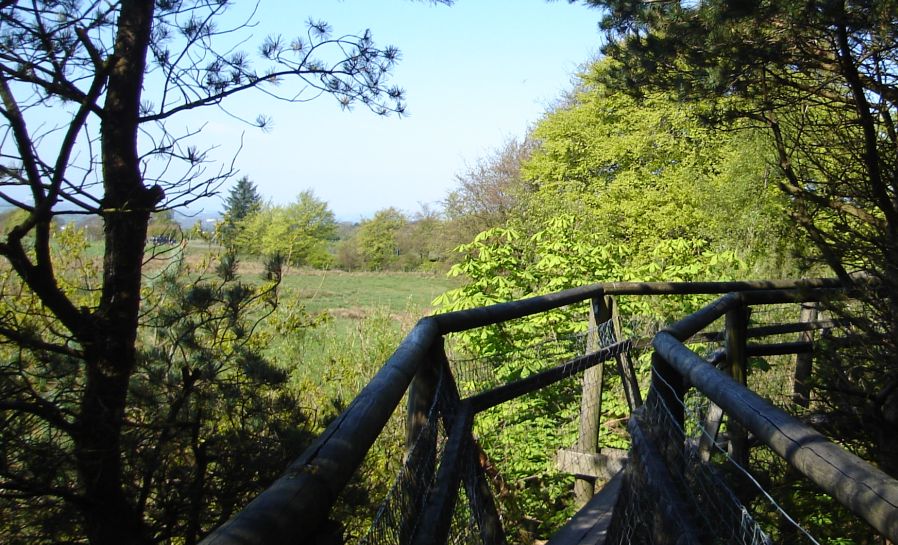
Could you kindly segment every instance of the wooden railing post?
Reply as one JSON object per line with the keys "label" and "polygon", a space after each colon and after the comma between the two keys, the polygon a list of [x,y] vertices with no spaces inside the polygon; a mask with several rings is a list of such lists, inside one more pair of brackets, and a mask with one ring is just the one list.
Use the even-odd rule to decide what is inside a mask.
{"label": "wooden railing post", "polygon": [[[796,364],[794,374],[793,397],[793,403],[804,408],[808,408],[810,401],[810,385],[809,383],[812,372],[812,364],[813,352],[801,353],[796,355]],[[811,302],[802,304],[799,320],[800,323],[808,323],[816,321],[818,316],[818,308],[816,303]],[[814,338],[814,334],[813,330],[799,332],[798,342],[813,342]]]}
{"label": "wooden railing post", "polygon": [[[725,321],[725,337],[727,359],[726,364],[728,374],[738,383],[743,386],[747,385],[747,331],[750,311],[748,307],[741,305],[727,311]],[[744,468],[748,466],[748,447],[747,434],[744,428],[733,419],[729,417],[728,424],[730,454],[735,461]]]}
{"label": "wooden railing post", "polygon": [[461,402],[456,408],[451,428],[447,430],[448,436],[434,486],[427,498],[427,502],[422,511],[421,519],[417,525],[412,545],[438,545],[447,543],[452,515],[457,499],[463,467],[472,446],[470,442],[473,414],[469,402]]}
{"label": "wooden railing post", "polygon": [[[481,450],[472,433],[473,414],[466,430],[468,447],[464,451],[465,458],[461,463],[469,467],[469,471],[464,471],[463,482],[472,512],[476,513],[476,520],[483,545],[506,545],[506,539],[498,511],[480,456]],[[444,426],[447,431],[455,427],[455,420],[459,417],[461,401],[456,382],[452,374],[449,362],[445,352],[444,339],[440,338],[434,345],[432,353],[432,360],[440,375],[440,400]],[[465,410],[474,411],[471,403],[465,403]]]}
{"label": "wooden railing post", "polygon": [[[433,481],[436,464],[436,447],[437,433],[422,434],[428,423],[437,398],[440,379],[439,375],[441,363],[439,356],[442,352],[442,337],[435,340],[410,384],[407,402],[405,450],[406,454],[405,464],[410,470],[408,476],[409,495],[414,498],[424,497],[427,489]],[[421,506],[420,502],[413,502],[400,514],[401,518],[399,525],[400,543],[409,543],[420,515]]]}
{"label": "wooden railing post", "polygon": [[[575,450],[582,453],[595,454],[598,450],[598,443],[602,402],[603,380],[603,364],[597,364],[584,372],[578,438]],[[588,354],[600,350],[600,342],[598,326],[611,318],[608,297],[597,297],[590,300],[588,333],[586,350]],[[595,492],[595,479],[577,476],[574,484],[575,502],[578,508],[584,505],[591,499]]]}

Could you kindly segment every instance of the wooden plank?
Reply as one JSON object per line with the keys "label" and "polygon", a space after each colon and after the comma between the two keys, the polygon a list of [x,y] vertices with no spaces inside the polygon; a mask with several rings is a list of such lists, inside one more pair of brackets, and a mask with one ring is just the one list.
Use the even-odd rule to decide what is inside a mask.
{"label": "wooden plank", "polygon": [[586,453],[568,449],[561,449],[556,452],[555,458],[556,468],[565,473],[600,481],[608,481],[619,471],[623,468],[627,460],[627,451],[623,449],[606,448],[601,449],[599,453]]}
{"label": "wooden plank", "polygon": [[430,347],[439,334],[435,319],[423,318],[403,341],[391,357],[346,409],[304,453],[288,467],[285,473],[229,521],[212,532],[201,543],[205,545],[290,545],[302,542],[311,542],[325,522],[336,499],[359,465],[397,406]]}
{"label": "wooden plank", "polygon": [[[750,309],[744,306],[738,306],[729,310],[726,315],[725,328],[726,333],[725,338],[727,355],[726,364],[726,370],[733,380],[744,386],[747,384],[747,366],[746,335],[750,312]],[[730,419],[728,426],[730,438],[729,443],[730,455],[737,464],[748,469],[749,454],[748,439],[747,431],[737,422]]]}
{"label": "wooden plank", "polygon": [[560,529],[552,535],[546,545],[604,545],[624,479],[623,471],[617,471],[602,489]]}
{"label": "wooden plank", "polygon": [[692,384],[742,424],[756,437],[768,446],[798,471],[866,521],[888,539],[898,542],[898,481],[868,463],[831,442],[817,431],[772,405],[706,362],[669,334],[659,332],[653,343],[656,351]]}
{"label": "wooden plank", "polygon": [[[807,332],[824,329],[829,329],[846,326],[849,323],[845,320],[839,320],[831,319],[818,321],[816,318],[808,321],[801,321],[793,323],[779,324],[751,327],[747,329],[747,338],[756,338],[768,336]],[[725,331],[711,331],[709,332],[699,332],[689,339],[689,342],[722,342],[725,338]],[[799,341],[806,340],[800,336]],[[814,303],[807,303],[803,306],[812,304]]]}
{"label": "wooden plank", "polygon": [[699,457],[704,462],[709,462],[713,447],[717,440],[723,417],[723,410],[716,404],[711,402],[703,424],[703,428],[705,432],[701,434],[699,441]]}

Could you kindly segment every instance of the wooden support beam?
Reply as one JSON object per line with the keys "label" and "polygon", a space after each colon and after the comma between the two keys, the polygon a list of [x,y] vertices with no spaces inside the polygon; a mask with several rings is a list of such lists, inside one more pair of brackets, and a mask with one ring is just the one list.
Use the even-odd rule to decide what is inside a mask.
{"label": "wooden support beam", "polygon": [[[618,369],[629,408],[631,413],[643,404],[641,393],[629,350],[620,353],[615,357]],[[615,338],[618,342],[625,337],[622,329],[619,306],[615,298],[609,297],[610,301],[609,305],[611,309],[611,318]]]}
{"label": "wooden support beam", "polygon": [[630,346],[630,340],[625,340],[601,349],[597,352],[578,357],[557,366],[528,377],[486,391],[467,398],[471,403],[475,412],[480,412],[525,394],[532,392],[569,377],[583,372],[593,366],[598,365],[612,358],[619,351],[628,350]]}
{"label": "wooden support beam", "polygon": [[[793,395],[792,399],[795,404],[808,409],[810,402],[810,380],[812,373],[812,352],[797,354],[794,374]],[[818,314],[817,304],[812,303],[805,303],[802,306],[799,318],[799,323],[811,323],[816,321]],[[812,331],[802,331],[798,337],[798,342],[807,343],[813,345],[814,336]]]}
{"label": "wooden support beam", "polygon": [[[579,452],[590,453],[595,453],[598,447],[604,380],[604,365],[600,363],[591,367],[584,372],[582,388],[578,438],[576,448]],[[600,347],[599,326],[611,319],[611,311],[608,298],[593,298],[590,303],[586,353],[597,352]],[[594,494],[594,480],[577,477],[574,484],[575,506],[579,508],[586,504]]]}
{"label": "wooden support beam", "polygon": [[[481,450],[469,426],[467,439],[471,446],[467,449],[465,462],[471,470],[464,472],[463,480],[471,511],[477,514],[477,521],[482,543],[486,545],[506,545],[506,538],[496,504],[479,454]],[[448,359],[445,354],[444,341],[441,337],[435,344],[434,360],[441,373],[443,418],[444,428],[448,430],[452,428],[461,402],[456,382],[452,374]]]}
{"label": "wooden support beam", "polygon": [[711,402],[704,420],[703,427],[704,431],[701,435],[699,441],[699,456],[702,462],[708,462],[717,439],[723,419],[723,410],[716,404]]}
{"label": "wooden support beam", "polygon": [[470,437],[473,414],[469,403],[462,401],[457,408],[444,450],[434,486],[423,509],[421,518],[412,541],[412,545],[426,545],[443,544],[447,542],[453,512],[457,499],[463,466],[471,449]]}
{"label": "wooden support beam", "polygon": [[[801,290],[803,294],[816,288],[843,288],[840,279],[821,279],[777,280],[734,282],[616,282],[592,284],[537,297],[437,315],[433,317],[438,323],[441,334],[468,330],[534,314],[606,295],[675,295],[698,294],[723,294],[733,292],[747,292],[757,290],[779,290],[780,294],[790,291]],[[790,301],[795,301],[795,294]]]}
{"label": "wooden support beam", "polygon": [[[831,319],[825,320],[817,320],[816,318],[809,320],[783,324],[773,324],[769,325],[752,327],[748,328],[747,333],[747,338],[756,338],[768,336],[789,334],[793,333],[810,332],[818,330],[835,328],[847,325],[847,321]],[[725,338],[725,331],[709,331],[707,332],[698,332],[689,339],[689,342],[722,342]],[[816,303],[810,302],[801,304],[803,308],[808,305],[816,305]],[[799,336],[799,342],[805,339],[801,336]]]}
{"label": "wooden support beam", "polygon": [[[738,306],[729,310],[726,314],[725,328],[726,334],[726,349],[727,353],[726,368],[727,373],[738,383],[744,386],[747,384],[747,354],[746,347],[747,333],[750,311],[747,307]],[[746,430],[736,421],[729,419],[728,424],[730,435],[730,455],[736,463],[744,468],[748,468],[749,454],[748,438]]]}
{"label": "wooden support beam", "polygon": [[556,466],[562,472],[595,481],[608,481],[619,471],[623,468],[627,460],[627,450],[604,447],[597,453],[585,453],[567,449],[562,449],[556,452],[555,460]]}

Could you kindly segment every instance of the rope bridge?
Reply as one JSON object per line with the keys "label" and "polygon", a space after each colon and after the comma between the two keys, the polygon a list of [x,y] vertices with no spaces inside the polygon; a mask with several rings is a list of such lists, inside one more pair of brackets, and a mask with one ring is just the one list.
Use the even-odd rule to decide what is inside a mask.
{"label": "rope bridge", "polygon": [[[228,522],[210,534],[203,544],[341,543],[384,544],[479,543],[488,545],[549,540],[549,544],[596,543],[720,544],[817,543],[812,528],[789,515],[778,492],[784,482],[817,487],[887,540],[898,541],[898,482],[835,444],[804,423],[814,410],[809,387],[813,335],[839,333],[848,326],[819,312],[815,302],[847,297],[837,280],[819,280],[705,283],[602,283],[523,300],[423,318],[351,404],[279,479]],[[726,294],[666,327],[629,309],[644,308],[631,302],[654,298]],[[367,487],[383,496],[375,512],[354,517],[349,491]],[[365,483],[359,468],[390,457],[393,452],[393,484]],[[400,420],[404,428],[404,446],[383,430],[396,429]],[[760,357],[792,363],[750,365]]]}

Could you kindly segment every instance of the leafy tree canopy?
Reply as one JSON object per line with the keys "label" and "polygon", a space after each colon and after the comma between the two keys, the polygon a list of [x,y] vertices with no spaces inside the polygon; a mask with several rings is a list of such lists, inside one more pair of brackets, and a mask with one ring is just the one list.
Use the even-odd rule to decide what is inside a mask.
{"label": "leafy tree canopy", "polygon": [[279,255],[289,264],[302,265],[323,266],[327,264],[330,258],[327,251],[329,242],[335,238],[337,225],[334,215],[325,202],[316,197],[311,190],[305,190],[299,194],[294,202],[286,206],[267,206],[248,216],[240,224],[239,247],[248,254],[268,256]]}
{"label": "leafy tree canopy", "polygon": [[873,279],[877,288],[864,290],[865,308],[844,313],[863,332],[866,349],[831,364],[835,370],[824,386],[842,425],[839,434],[865,433],[882,468],[898,475],[898,442],[893,431],[898,425],[898,391],[892,386],[898,379],[898,130],[894,124],[898,109],[898,5],[894,0],[805,2],[769,0],[686,2],[637,2],[628,0],[588,1],[606,9],[603,26],[609,36],[605,52],[619,62],[606,81],[637,96],[659,89],[674,92],[686,100],[711,100],[714,118],[739,117],[766,127],[774,144],[781,188],[791,198],[791,215],[817,249],[816,256],[849,284],[858,271]]}

